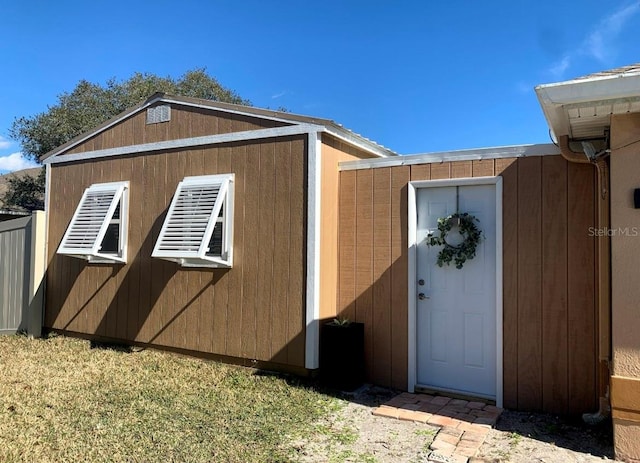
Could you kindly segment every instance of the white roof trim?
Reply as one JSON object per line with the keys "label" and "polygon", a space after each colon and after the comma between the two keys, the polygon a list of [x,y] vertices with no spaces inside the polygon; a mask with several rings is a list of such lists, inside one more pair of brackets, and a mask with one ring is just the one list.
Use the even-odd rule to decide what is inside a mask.
{"label": "white roof trim", "polygon": [[601,105],[606,102],[608,104],[618,101],[635,101],[640,92],[640,72],[623,73],[615,75],[601,76],[536,86],[535,91],[549,126],[556,138],[563,135],[568,135],[570,130],[568,118],[565,113],[566,107],[585,107],[584,103]]}
{"label": "white roof trim", "polygon": [[[535,87],[537,89],[547,89],[555,87],[570,86],[585,84],[599,83],[605,81],[610,81],[618,79],[636,78],[640,78],[640,70],[633,70],[635,71],[625,72],[623,71],[618,74],[595,75],[591,77],[573,79],[571,80],[546,84],[542,84]],[[606,84],[607,88],[611,84]]]}
{"label": "white roof trim", "polygon": [[553,155],[560,155],[560,150],[555,144],[532,144],[530,145],[520,145],[441,152],[400,156],[392,158],[371,159],[352,161],[344,161],[339,163],[339,168],[341,171],[374,168],[433,163],[495,159],[538,156]]}
{"label": "white roof trim", "polygon": [[[105,131],[126,119],[144,110],[150,106],[159,102],[240,115],[265,120],[270,120],[289,124],[299,127],[314,127],[314,131],[326,131],[348,143],[356,146],[378,157],[383,157],[396,154],[391,150],[361,136],[347,136],[351,132],[347,129],[343,129],[346,134],[340,134],[339,130],[328,126],[323,122],[331,122],[331,121],[319,119],[317,123],[301,122],[293,119],[289,119],[270,115],[262,115],[258,113],[214,106],[215,102],[211,105],[196,103],[160,95],[146,101],[139,106],[132,110],[128,111],[96,131],[88,132],[84,137],[80,138],[64,148],[61,153],[55,153],[43,161],[44,164],[48,159],[59,156],[64,156],[64,152],[70,150],[86,141],[97,134]],[[302,133],[308,133],[308,131]]]}
{"label": "white roof trim", "polygon": [[[320,120],[311,126],[316,127],[315,131],[324,131],[337,138],[349,144],[353,145],[370,153],[378,157],[384,157],[387,156],[380,151],[385,151],[393,155],[398,155],[390,149],[378,144],[378,143],[356,134],[347,129],[343,129],[345,133],[342,133],[334,128],[326,125]],[[165,97],[155,101],[160,101],[181,105],[195,107],[203,109],[216,110],[249,117],[254,117],[266,120],[274,120],[280,122],[292,124],[300,126],[309,124],[290,119],[264,115],[260,115],[250,112],[246,112],[223,108],[216,108],[203,104],[198,104],[191,102],[185,102]]]}
{"label": "white roof trim", "polygon": [[173,149],[241,141],[305,134],[315,131],[324,131],[323,127],[306,124],[301,125],[229,133],[198,137],[179,139],[160,142],[133,145],[66,155],[62,154],[53,156],[44,160],[43,164],[52,164],[107,157]]}
{"label": "white roof trim", "polygon": [[[276,117],[265,116],[261,115],[224,108],[215,108],[211,106],[182,101],[162,96],[157,96],[146,101],[133,110],[126,113],[102,127],[97,132],[93,131],[89,132],[84,136],[65,148],[65,150],[70,150],[94,136],[98,133],[101,133],[116,125],[126,119],[144,110],[150,106],[159,102],[163,102],[192,107],[235,114],[267,120],[273,120],[298,125],[303,125],[299,122],[283,119]],[[59,152],[50,157],[52,157],[64,155]]]}
{"label": "white roof trim", "polygon": [[[174,99],[165,96],[156,98],[148,104],[159,102],[159,101],[183,106],[222,112],[240,115],[248,117],[266,120],[271,120],[296,125],[305,124],[298,121],[274,116],[261,115],[256,113],[226,108],[217,108],[210,105],[202,104]],[[212,104],[216,102],[212,100]]]}
{"label": "white roof trim", "polygon": [[[346,136],[333,129],[334,128],[324,126],[324,131],[334,137],[348,144],[352,145],[378,157],[379,158],[385,158],[398,156],[398,154],[387,148],[377,144],[377,143],[363,137],[362,141],[355,136]],[[394,155],[382,155],[379,151],[381,149],[386,150]]]}
{"label": "white roof trim", "polygon": [[309,133],[308,142],[309,147],[307,180],[308,184],[307,217],[307,269],[306,292],[306,325],[305,348],[305,369],[317,369],[319,364],[320,284],[320,252],[322,183],[321,185],[322,165],[322,158],[321,139],[318,133]]}

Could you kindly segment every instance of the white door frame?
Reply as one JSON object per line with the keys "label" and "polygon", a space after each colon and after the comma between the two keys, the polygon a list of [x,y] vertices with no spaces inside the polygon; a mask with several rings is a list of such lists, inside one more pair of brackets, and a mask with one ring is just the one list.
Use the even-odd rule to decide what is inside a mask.
{"label": "white door frame", "polygon": [[417,287],[416,277],[417,253],[416,245],[417,213],[416,195],[418,189],[425,188],[484,185],[495,185],[496,209],[496,346],[496,405],[501,408],[503,404],[503,267],[502,244],[502,177],[496,176],[494,177],[482,177],[419,181],[413,181],[408,184],[408,313],[408,392],[414,392],[417,379],[417,299],[416,295]]}

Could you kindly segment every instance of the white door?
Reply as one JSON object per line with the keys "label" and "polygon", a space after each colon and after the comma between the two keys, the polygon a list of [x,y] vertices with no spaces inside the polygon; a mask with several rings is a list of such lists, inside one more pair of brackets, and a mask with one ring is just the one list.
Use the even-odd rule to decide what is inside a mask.
{"label": "white door", "polygon": [[[419,188],[416,192],[417,229],[416,234],[416,278],[417,304],[416,311],[417,383],[421,386],[464,393],[477,396],[496,398],[496,184],[462,186]],[[465,263],[462,269],[457,269],[454,264],[437,267],[436,260],[441,247],[432,247],[427,245],[426,237],[429,231],[437,231],[437,219],[456,212],[456,206],[459,212],[468,212],[480,220],[476,224],[483,234],[483,238],[477,248],[475,258]],[[455,239],[456,232],[452,231],[450,238]]]}

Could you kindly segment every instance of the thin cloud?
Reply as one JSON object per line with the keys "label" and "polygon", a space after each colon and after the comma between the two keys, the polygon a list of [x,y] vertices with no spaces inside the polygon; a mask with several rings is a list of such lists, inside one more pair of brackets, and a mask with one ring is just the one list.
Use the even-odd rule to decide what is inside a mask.
{"label": "thin cloud", "polygon": [[282,91],[282,92],[277,93],[271,96],[272,99],[276,99],[280,98],[286,94],[287,93],[286,91]]}
{"label": "thin cloud", "polygon": [[586,37],[584,44],[584,52],[589,55],[602,62],[606,62],[615,52],[615,47],[612,43],[616,38],[629,20],[640,11],[640,3],[637,2],[626,6],[613,13],[605,18],[595,27],[593,32]]}
{"label": "thin cloud", "polygon": [[530,94],[534,86],[529,83],[522,81],[516,83],[515,90],[518,93],[527,95]]}
{"label": "thin cloud", "polygon": [[571,64],[571,59],[569,56],[565,56],[562,60],[558,62],[553,65],[548,69],[548,73],[552,75],[554,78],[558,78],[562,77],[567,70]]}
{"label": "thin cloud", "polygon": [[575,52],[567,54],[559,61],[555,62],[545,70],[545,74],[556,80],[563,78],[566,73],[572,65],[582,57],[591,57],[605,64],[613,58],[617,52],[616,40],[621,32],[634,15],[640,12],[640,2],[636,1],[631,4],[627,3],[622,7],[604,18],[592,28],[593,32],[590,32],[582,41],[580,46]]}
{"label": "thin cloud", "polygon": [[9,148],[12,144],[11,142],[2,136],[0,134],[0,149],[5,149]]}
{"label": "thin cloud", "polygon": [[38,164],[30,160],[28,160],[23,157],[21,152],[17,152],[8,155],[0,157],[0,171],[6,171],[10,172],[24,169],[38,167]]}

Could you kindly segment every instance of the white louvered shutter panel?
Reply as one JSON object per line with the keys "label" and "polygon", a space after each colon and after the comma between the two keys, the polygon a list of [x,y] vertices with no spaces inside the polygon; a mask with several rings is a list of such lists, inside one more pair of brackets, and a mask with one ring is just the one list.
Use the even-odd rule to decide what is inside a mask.
{"label": "white louvered shutter panel", "polygon": [[188,265],[207,264],[207,260],[214,263],[219,260],[214,257],[205,255],[219,215],[229,191],[229,185],[233,178],[232,174],[197,177],[187,177],[178,185],[153,252],[152,256],[176,261]]}
{"label": "white louvered shutter panel", "polygon": [[[114,183],[93,185],[86,189],[61,242],[58,253],[87,257],[99,254],[99,248],[105,234],[108,225],[125,190],[128,186],[127,182]],[[121,216],[126,212],[121,211]]]}

